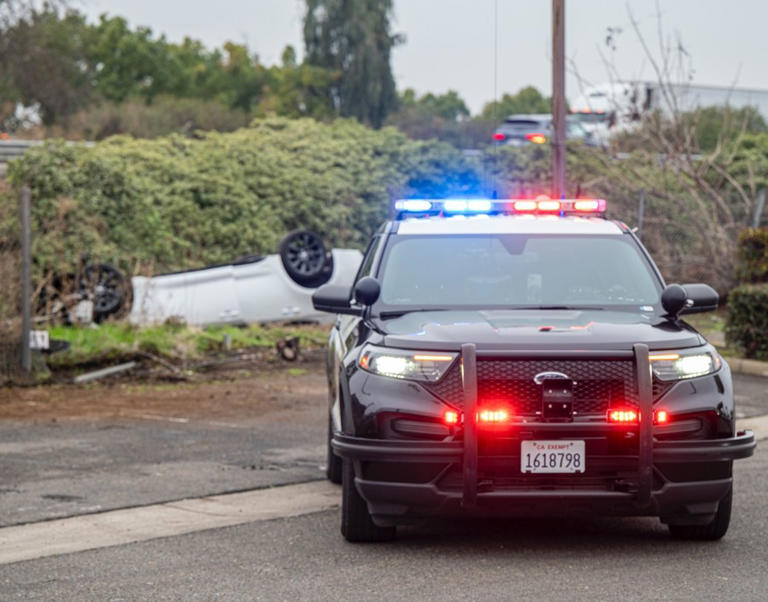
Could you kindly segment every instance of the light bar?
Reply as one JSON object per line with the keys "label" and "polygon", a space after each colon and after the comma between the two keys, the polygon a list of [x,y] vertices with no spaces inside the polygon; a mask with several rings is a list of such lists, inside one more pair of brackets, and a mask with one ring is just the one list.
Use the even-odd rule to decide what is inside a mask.
{"label": "light bar", "polygon": [[606,201],[602,199],[552,199],[543,195],[536,198],[494,200],[492,199],[403,199],[395,201],[395,209],[399,217],[416,216],[422,217],[426,215],[434,216],[449,215],[489,215],[542,214],[546,215],[573,216],[595,216],[604,217],[606,210]]}

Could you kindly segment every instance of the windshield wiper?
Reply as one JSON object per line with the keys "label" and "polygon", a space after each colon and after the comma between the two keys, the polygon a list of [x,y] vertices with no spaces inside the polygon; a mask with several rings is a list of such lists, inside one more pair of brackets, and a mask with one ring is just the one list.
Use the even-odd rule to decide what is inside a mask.
{"label": "windshield wiper", "polygon": [[429,312],[436,311],[434,312],[450,311],[453,309],[449,308],[412,308],[414,309],[395,310],[387,311],[383,311],[378,314],[378,316],[371,316],[374,318],[386,319],[400,317],[407,314],[411,313],[422,312]]}
{"label": "windshield wiper", "polygon": [[600,310],[604,310],[604,307],[592,306],[580,306],[558,305],[539,305],[537,306],[526,306],[514,307],[511,309],[530,310]]}

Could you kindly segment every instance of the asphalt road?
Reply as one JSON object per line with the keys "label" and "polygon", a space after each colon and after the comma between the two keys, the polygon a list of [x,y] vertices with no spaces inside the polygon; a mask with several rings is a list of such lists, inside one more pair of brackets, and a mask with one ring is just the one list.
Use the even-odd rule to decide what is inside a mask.
{"label": "asphalt road", "polygon": [[[737,463],[734,516],[728,536],[719,543],[686,543],[669,540],[664,527],[655,519],[496,521],[455,521],[429,524],[403,530],[395,543],[365,546],[346,544],[338,533],[338,510],[258,522],[0,566],[0,600],[199,600],[222,599],[306,600],[413,599],[504,599],[530,597],[549,599],[613,599],[620,598],[765,600],[768,593],[768,448],[763,444],[755,457]],[[317,479],[323,462],[323,394],[321,378],[303,385],[311,390],[304,403],[274,409],[262,416],[225,421],[200,418],[181,422],[174,416],[26,424],[0,422],[0,516],[7,525],[236,490]],[[741,415],[750,416],[768,414],[768,388],[760,378],[736,376],[736,392]]]}
{"label": "asphalt road", "polygon": [[663,526],[655,519],[619,519],[572,522],[560,520],[441,522],[404,530],[396,541],[387,544],[355,545],[344,542],[338,531],[338,510],[292,518],[267,521],[32,561],[0,566],[0,590],[3,600],[352,600],[374,599],[405,600],[594,599],[723,600],[765,600],[767,590],[768,520],[765,509],[768,492],[768,448],[749,459],[738,463],[734,514],[731,529],[724,540],[714,543],[677,542],[669,539]]}

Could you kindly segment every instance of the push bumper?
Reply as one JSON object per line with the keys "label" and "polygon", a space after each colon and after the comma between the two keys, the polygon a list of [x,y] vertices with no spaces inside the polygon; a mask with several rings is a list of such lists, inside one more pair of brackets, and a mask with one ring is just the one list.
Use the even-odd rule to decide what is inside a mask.
{"label": "push bumper", "polygon": [[[635,345],[641,415],[637,456],[629,458],[588,457],[588,461],[609,471],[615,467],[625,477],[610,484],[578,476],[562,480],[532,479],[511,469],[513,480],[496,482],[483,479],[479,469],[489,458],[478,458],[478,426],[474,422],[476,398],[474,347],[469,345],[462,349],[465,376],[464,441],[413,441],[361,438],[338,434],[331,440],[335,454],[355,462],[357,488],[369,505],[370,512],[379,523],[400,522],[405,518],[447,514],[510,515],[582,514],[651,515],[664,517],[710,518],[732,486],[729,462],[753,455],[756,444],[752,431],[744,431],[731,438],[700,440],[655,440],[653,436],[651,386],[647,346]],[[708,463],[726,467],[728,471],[696,480],[688,475],[680,481],[663,478],[663,467],[671,465],[703,466]],[[363,467],[381,464],[400,467],[433,466],[434,474],[424,479],[398,478],[396,470],[383,479],[368,473]],[[573,436],[574,424],[526,423],[527,431],[561,429],[564,436]],[[610,429],[610,425],[594,424],[575,427],[596,431]],[[513,467],[519,457],[493,458]]]}
{"label": "push bumper", "polygon": [[[336,435],[331,442],[336,454],[356,462],[356,485],[362,496],[368,501],[371,513],[384,524],[388,518],[419,517],[434,515],[472,515],[499,516],[563,514],[590,514],[674,516],[699,514],[709,516],[716,511],[718,502],[727,494],[732,485],[732,477],[694,481],[676,482],[660,479],[646,498],[641,489],[639,474],[633,481],[633,486],[624,491],[575,486],[579,477],[575,477],[573,485],[562,488],[531,486],[497,487],[476,479],[474,501],[466,503],[466,476],[460,469],[464,461],[463,442],[416,442],[396,440],[379,440]],[[655,466],[673,463],[690,464],[727,462],[751,456],[756,445],[752,431],[745,431],[726,439],[685,441],[655,441],[652,448],[651,469],[658,474]],[[436,475],[427,482],[407,482],[367,478],[362,466],[387,463],[434,466]],[[592,459],[607,467],[612,464],[609,458]],[[449,479],[451,471],[462,479]],[[511,466],[520,458],[509,458]]]}

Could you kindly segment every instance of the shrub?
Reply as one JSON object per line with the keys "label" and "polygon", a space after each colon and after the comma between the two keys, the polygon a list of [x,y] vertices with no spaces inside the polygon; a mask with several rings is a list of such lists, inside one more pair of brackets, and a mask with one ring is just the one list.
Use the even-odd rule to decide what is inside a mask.
{"label": "shrub", "polygon": [[28,181],[33,191],[33,252],[37,281],[53,273],[65,274],[75,269],[82,254],[113,263],[127,273],[167,271],[229,262],[244,254],[274,253],[279,241],[290,229],[307,228],[322,234],[330,246],[361,247],[388,214],[392,197],[418,190],[426,194],[466,191],[478,185],[478,174],[460,152],[443,143],[411,141],[391,127],[376,131],[346,119],[324,124],[307,119],[268,118],[231,133],[199,132],[197,140],[177,135],[145,141],[120,135],[89,146],[53,142],[30,150],[10,167],[10,177],[15,186]]}
{"label": "shrub", "polygon": [[768,228],[750,228],[742,231],[739,237],[736,276],[742,283],[761,283],[768,282]]}
{"label": "shrub", "polygon": [[728,343],[743,352],[746,357],[758,359],[768,359],[768,284],[744,284],[732,290],[729,295],[728,302],[728,311],[726,327],[726,338]]}

